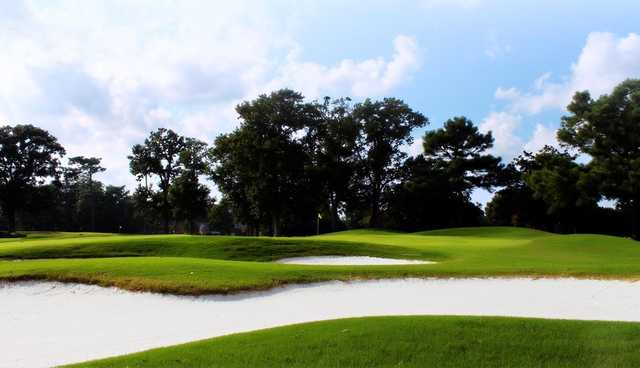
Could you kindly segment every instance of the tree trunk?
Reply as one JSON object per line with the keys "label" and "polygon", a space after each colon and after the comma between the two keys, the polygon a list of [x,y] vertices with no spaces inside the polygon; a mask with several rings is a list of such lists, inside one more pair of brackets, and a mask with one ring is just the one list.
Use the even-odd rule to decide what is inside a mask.
{"label": "tree trunk", "polygon": [[634,199],[631,204],[632,210],[632,238],[635,240],[640,240],[640,199]]}

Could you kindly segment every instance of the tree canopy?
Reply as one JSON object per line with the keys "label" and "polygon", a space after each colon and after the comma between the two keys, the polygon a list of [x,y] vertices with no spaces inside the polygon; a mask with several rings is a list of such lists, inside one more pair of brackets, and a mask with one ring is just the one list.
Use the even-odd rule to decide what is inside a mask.
{"label": "tree canopy", "polygon": [[59,160],[65,153],[64,148],[58,143],[57,139],[48,132],[32,125],[17,125],[0,127],[0,200],[3,212],[7,215],[9,232],[15,232],[15,212],[24,207],[26,198],[36,185],[41,184],[48,178],[53,178],[58,175]]}
{"label": "tree canopy", "polygon": [[615,88],[612,93],[593,99],[588,91],[579,92],[575,94],[572,101],[567,108],[570,114],[562,118],[561,125],[558,135],[560,141],[592,157],[589,165],[590,169],[599,182],[599,189],[605,197],[618,200],[620,204],[631,209],[633,216],[632,236],[636,239],[640,239],[640,80],[627,80]]}

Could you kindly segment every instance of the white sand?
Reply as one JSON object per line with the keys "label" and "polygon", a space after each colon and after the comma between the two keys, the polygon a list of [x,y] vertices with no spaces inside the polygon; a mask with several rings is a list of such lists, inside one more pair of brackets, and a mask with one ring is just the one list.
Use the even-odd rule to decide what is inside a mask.
{"label": "white sand", "polygon": [[308,257],[297,257],[285,258],[275,261],[276,263],[305,265],[400,265],[423,264],[431,264],[436,262],[418,260],[396,259],[365,256],[310,256]]}
{"label": "white sand", "polygon": [[249,293],[232,296],[182,297],[130,292],[94,286],[28,282],[0,285],[0,367],[42,367],[115,355],[237,332],[300,322],[358,316],[428,314],[516,316],[606,320],[640,321],[640,282],[563,279],[412,279],[323,283],[304,286],[291,286],[268,292]]}

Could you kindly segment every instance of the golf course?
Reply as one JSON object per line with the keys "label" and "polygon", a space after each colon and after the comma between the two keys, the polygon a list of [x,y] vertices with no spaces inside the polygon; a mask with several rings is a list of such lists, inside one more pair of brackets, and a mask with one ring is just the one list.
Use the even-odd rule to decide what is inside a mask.
{"label": "golf course", "polygon": [[[249,320],[253,310],[268,319],[270,306],[259,300],[298,293],[300,299],[293,304],[304,309],[304,299],[322,311],[323,300],[338,298],[349,308],[349,294],[367,304],[377,304],[365,298],[372,294],[383,304],[429,302],[429,294],[438,299],[457,292],[456,298],[426,311],[430,314],[458,314],[477,315],[461,317],[417,316],[423,309],[403,309],[359,310],[357,305],[347,312],[317,313],[319,319],[333,319],[229,335],[263,326],[280,326],[283,322],[260,322],[240,327],[231,325],[227,331],[201,331],[191,336],[216,338],[169,347],[159,342],[141,346],[160,349],[80,364],[76,367],[213,367],[274,366],[316,367],[335,366],[375,367],[397,366],[498,367],[502,366],[631,367],[640,363],[640,324],[615,320],[638,321],[638,315],[621,307],[633,308],[637,291],[636,280],[640,279],[640,249],[634,241],[618,237],[586,234],[560,235],[530,229],[507,227],[477,227],[406,233],[372,230],[355,230],[308,237],[256,237],[33,232],[21,238],[0,240],[0,280],[5,289],[45,285],[56,293],[64,293],[64,285],[84,284],[97,289],[77,290],[64,297],[74,299],[111,286],[135,295],[159,295],[139,313],[162,312],[166,296],[174,303],[197,303],[202,311],[186,312],[195,320],[206,317],[206,304],[225,303]],[[277,260],[329,256],[359,256],[428,261],[433,263],[398,265],[310,265],[280,264]],[[587,314],[554,312],[574,299],[577,305],[592,298],[599,303],[619,304],[616,311],[622,310],[621,319],[593,308]],[[526,300],[503,311],[494,305],[510,303],[509,298],[524,299],[530,294],[534,298],[558,299],[545,309],[526,311]],[[406,289],[422,295],[394,295],[393,291],[415,282],[428,289]],[[483,289],[502,299],[484,303],[472,291]],[[171,304],[165,318],[176,319],[182,309]],[[386,310],[398,310],[402,317],[374,317]],[[286,321],[314,321],[313,313]],[[512,316],[558,317],[564,319],[504,318]],[[333,320],[334,316],[372,316]],[[303,285],[319,285],[317,289],[296,289]],[[548,289],[535,289],[548,279]],[[585,286],[586,294],[570,294]],[[369,288],[362,298],[357,287]],[[615,294],[621,284],[627,294]],[[130,345],[123,352],[141,351]],[[593,291],[587,283],[601,283]],[[44,292],[33,289],[30,298]],[[107,295],[102,303],[121,294]],[[579,321],[570,319],[597,319],[601,321]],[[338,295],[331,288],[344,290]]]}

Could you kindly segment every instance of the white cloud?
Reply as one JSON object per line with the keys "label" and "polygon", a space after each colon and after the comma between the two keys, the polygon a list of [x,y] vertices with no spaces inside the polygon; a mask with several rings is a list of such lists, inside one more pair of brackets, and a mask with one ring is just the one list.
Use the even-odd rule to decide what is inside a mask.
{"label": "white cloud", "polygon": [[514,88],[506,88],[500,87],[495,91],[496,98],[511,100],[510,110],[531,114],[535,114],[550,108],[565,108],[576,91],[589,90],[594,98],[610,92],[616,85],[628,78],[640,78],[640,36],[634,32],[623,37],[619,37],[611,33],[599,32],[593,32],[588,35],[585,46],[577,60],[571,67],[571,74],[554,82],[550,73],[545,73],[535,81],[530,91],[523,93]]}
{"label": "white cloud", "polygon": [[495,98],[501,100],[514,100],[520,97],[520,93],[518,89],[514,87],[508,88],[498,87],[494,95]]}
{"label": "white cloud", "polygon": [[494,138],[494,145],[492,152],[508,160],[521,152],[523,142],[517,135],[517,130],[521,124],[521,116],[512,114],[507,112],[491,112],[482,122],[479,126],[479,130],[484,133],[491,131]]}
{"label": "white cloud", "polygon": [[536,152],[543,148],[546,145],[552,146],[558,148],[560,147],[556,134],[556,129],[546,126],[542,124],[538,123],[536,126],[530,139],[524,146],[524,150],[528,152]]}
{"label": "white cloud", "polygon": [[386,61],[382,57],[360,61],[346,59],[333,66],[326,66],[321,64],[299,60],[300,49],[293,50],[288,57],[288,62],[281,67],[278,78],[274,79],[267,87],[268,90],[285,86],[305,91],[309,97],[321,97],[322,92],[326,94],[347,93],[358,97],[367,96],[379,96],[387,93],[410,77],[412,73],[418,70],[420,66],[420,58],[418,46],[414,38],[404,35],[399,35],[393,40],[394,52],[390,60]]}
{"label": "white cloud", "polygon": [[150,0],[130,1],[79,2],[62,0],[57,2],[10,2],[0,13],[0,42],[2,49],[0,60],[0,113],[3,123],[33,123],[51,131],[67,149],[69,155],[101,156],[108,170],[104,175],[109,183],[130,183],[134,178],[128,174],[127,155],[132,144],[142,141],[149,131],[161,126],[169,127],[183,134],[210,141],[218,134],[231,130],[238,122],[233,108],[239,102],[275,88],[292,87],[309,96],[354,94],[359,95],[386,94],[409,79],[420,65],[419,50],[414,38],[402,35],[396,36],[391,57],[374,56],[364,60],[343,60],[329,66],[305,60],[295,39],[296,30],[292,25],[305,25],[297,17],[298,2],[286,1],[277,4],[241,0],[223,4],[211,2],[171,2]]}
{"label": "white cloud", "polygon": [[547,109],[564,109],[576,91],[589,90],[594,98],[609,92],[618,84],[628,78],[640,78],[640,35],[633,33],[621,38],[611,33],[594,32],[588,35],[585,45],[575,63],[571,66],[569,75],[558,79],[553,77],[551,73],[545,73],[534,80],[530,89],[524,92],[515,87],[498,87],[494,95],[495,99],[505,101],[507,105],[503,111],[490,113],[479,126],[482,131],[492,131],[495,138],[494,152],[508,159],[518,154],[523,150],[534,152],[547,145],[559,147],[556,135],[556,129],[540,123],[536,124],[529,139],[522,139],[518,132],[525,117],[535,115]]}

